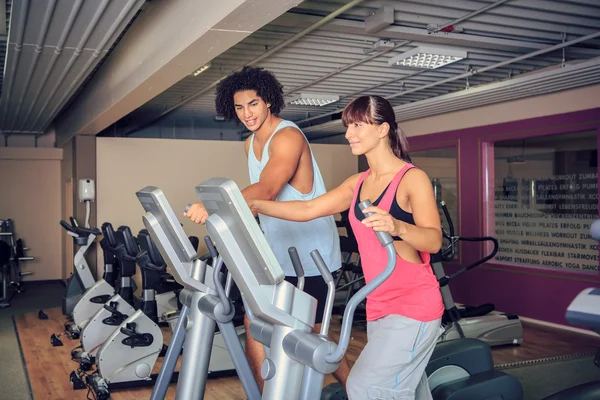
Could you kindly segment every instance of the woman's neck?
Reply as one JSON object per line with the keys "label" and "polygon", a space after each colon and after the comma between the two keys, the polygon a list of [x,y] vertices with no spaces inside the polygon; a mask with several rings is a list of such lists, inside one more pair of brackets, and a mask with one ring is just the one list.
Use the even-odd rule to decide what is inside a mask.
{"label": "woman's neck", "polygon": [[374,178],[381,176],[387,175],[391,173],[395,173],[406,164],[406,162],[398,158],[393,152],[389,146],[379,146],[365,154],[370,170],[370,172]]}

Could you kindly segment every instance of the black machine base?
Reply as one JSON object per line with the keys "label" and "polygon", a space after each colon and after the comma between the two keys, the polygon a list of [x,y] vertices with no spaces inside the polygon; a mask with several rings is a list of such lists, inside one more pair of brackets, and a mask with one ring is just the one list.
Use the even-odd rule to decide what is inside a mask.
{"label": "black machine base", "polygon": [[347,400],[348,396],[340,383],[336,383],[326,386],[322,391],[320,400]]}

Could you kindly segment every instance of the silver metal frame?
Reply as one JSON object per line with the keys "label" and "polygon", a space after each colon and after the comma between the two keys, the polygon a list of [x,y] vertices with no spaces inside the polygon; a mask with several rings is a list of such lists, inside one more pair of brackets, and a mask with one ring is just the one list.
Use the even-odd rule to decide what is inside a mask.
{"label": "silver metal frame", "polygon": [[[214,338],[215,324],[219,325],[221,334],[248,398],[254,400],[260,398],[260,393],[245,355],[239,338],[231,320],[234,312],[233,308],[225,306],[230,300],[223,296],[226,291],[217,291],[216,286],[221,285],[223,276],[215,266],[221,263],[214,257],[212,265],[200,260],[162,191],[154,187],[147,187],[135,193],[146,211],[143,217],[143,221],[168,266],[169,270],[178,282],[184,286],[180,298],[184,306],[182,314],[174,332],[164,361],[152,393],[151,399],[160,399],[164,398],[180,352],[183,346],[182,361],[178,379],[176,399],[202,399],[204,394]],[[228,309],[229,313],[222,312]]]}

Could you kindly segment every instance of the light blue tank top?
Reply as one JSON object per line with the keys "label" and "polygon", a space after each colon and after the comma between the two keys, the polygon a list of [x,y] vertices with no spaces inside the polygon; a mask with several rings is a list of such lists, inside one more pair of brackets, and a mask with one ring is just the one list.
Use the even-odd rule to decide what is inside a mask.
{"label": "light blue tank top", "polygon": [[[260,224],[265,236],[286,276],[296,276],[288,251],[292,246],[297,249],[304,271],[305,276],[316,276],[321,275],[309,253],[317,249],[331,272],[341,268],[341,257],[339,235],[333,216],[323,217],[307,222],[292,222],[259,214]],[[287,183],[283,187],[276,197],[276,201],[310,200],[326,193],[326,188],[319,169],[311,150],[310,149],[313,168],[313,190],[307,194],[303,194]],[[251,137],[248,155],[248,166],[251,185],[258,182],[262,171],[269,159],[268,149],[271,140],[276,133],[283,128],[292,126],[300,130],[297,125],[290,121],[283,120],[277,127],[264,147],[261,161],[257,161],[253,148],[254,133]]]}

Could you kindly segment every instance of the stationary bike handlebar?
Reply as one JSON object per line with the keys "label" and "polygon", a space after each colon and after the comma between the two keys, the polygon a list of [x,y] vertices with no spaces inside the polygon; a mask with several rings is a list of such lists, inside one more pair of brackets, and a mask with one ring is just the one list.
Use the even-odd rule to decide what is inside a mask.
{"label": "stationary bike handlebar", "polygon": [[[394,270],[396,263],[396,251],[393,244],[393,240],[389,234],[385,232],[376,232],[375,233],[381,243],[385,248],[388,254],[386,269],[366,285],[361,288],[349,301],[344,313],[339,342],[334,352],[326,355],[325,361],[329,363],[339,363],[348,349],[355,309],[365,298],[391,276]],[[358,204],[361,211],[372,205],[368,199]],[[366,217],[373,215],[369,213]]]}
{"label": "stationary bike handlebar", "polygon": [[79,237],[86,237],[90,235],[101,236],[102,232],[96,228],[90,229],[79,227],[76,221],[73,217],[70,217],[71,224],[70,224],[63,220],[60,221],[60,225],[65,229],[75,235]]}

